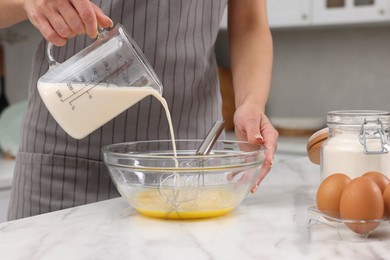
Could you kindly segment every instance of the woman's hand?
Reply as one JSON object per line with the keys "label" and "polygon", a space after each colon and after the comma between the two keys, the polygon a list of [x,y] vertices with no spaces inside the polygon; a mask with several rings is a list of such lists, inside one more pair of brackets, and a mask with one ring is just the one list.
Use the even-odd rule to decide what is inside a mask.
{"label": "woman's hand", "polygon": [[253,144],[263,144],[267,149],[264,163],[263,163],[259,177],[251,191],[255,192],[260,183],[270,170],[273,161],[273,157],[276,150],[278,134],[264,113],[271,82],[273,54],[272,37],[268,23],[266,0],[229,0],[228,11],[228,24],[229,36],[230,58],[232,71],[236,110],[234,117],[237,139],[246,140]]}
{"label": "woman's hand", "polygon": [[65,44],[67,39],[79,34],[86,34],[91,37],[96,37],[98,25],[104,28],[112,26],[112,22],[110,18],[106,16],[100,8],[88,0],[24,0],[24,6],[25,12],[32,23],[41,33],[47,41],[52,42],[54,45],[61,46]]}
{"label": "woman's hand", "polygon": [[274,128],[268,118],[259,108],[256,104],[244,104],[238,107],[234,115],[235,132],[238,140],[247,140],[249,143],[254,144],[264,145],[266,148],[265,160],[261,168],[259,177],[256,181],[255,185],[252,187],[251,192],[254,193],[257,189],[261,182],[271,169],[273,162],[274,153],[276,152],[277,146],[278,132]]}

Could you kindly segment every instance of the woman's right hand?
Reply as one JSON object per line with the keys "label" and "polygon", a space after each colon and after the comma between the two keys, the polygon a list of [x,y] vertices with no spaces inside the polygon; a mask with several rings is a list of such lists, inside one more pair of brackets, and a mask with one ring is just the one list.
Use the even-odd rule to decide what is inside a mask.
{"label": "woman's right hand", "polygon": [[58,46],[62,46],[66,43],[67,39],[79,34],[86,34],[94,39],[98,34],[97,30],[98,26],[105,28],[109,27],[113,25],[111,19],[105,15],[101,9],[89,0],[24,0],[24,8],[31,22],[41,33],[46,40]]}

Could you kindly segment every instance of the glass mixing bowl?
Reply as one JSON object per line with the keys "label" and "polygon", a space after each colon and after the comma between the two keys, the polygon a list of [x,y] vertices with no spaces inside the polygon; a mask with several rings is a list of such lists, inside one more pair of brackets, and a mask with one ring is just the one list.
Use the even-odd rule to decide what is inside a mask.
{"label": "glass mixing bowl", "polygon": [[132,207],[142,214],[151,217],[174,219],[191,219],[221,216],[230,212],[242,202],[253,186],[260,173],[260,169],[265,157],[265,147],[252,145],[246,142],[218,140],[208,155],[196,156],[195,152],[203,140],[176,140],[177,152],[177,157],[173,154],[172,143],[169,139],[163,141],[145,141],[113,144],[102,147],[105,162],[111,177],[120,194],[125,198]]}

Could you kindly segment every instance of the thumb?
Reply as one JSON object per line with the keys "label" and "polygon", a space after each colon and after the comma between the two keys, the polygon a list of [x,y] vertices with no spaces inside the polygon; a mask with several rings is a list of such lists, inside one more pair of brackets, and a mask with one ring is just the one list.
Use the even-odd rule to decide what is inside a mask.
{"label": "thumb", "polygon": [[247,139],[249,143],[254,144],[262,144],[264,139],[260,131],[260,126],[261,122],[260,119],[252,119],[247,121],[246,126]]}

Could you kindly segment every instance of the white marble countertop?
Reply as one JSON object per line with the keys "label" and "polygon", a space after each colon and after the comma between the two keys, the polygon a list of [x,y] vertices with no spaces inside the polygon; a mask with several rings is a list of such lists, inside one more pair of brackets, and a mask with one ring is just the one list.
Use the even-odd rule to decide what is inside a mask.
{"label": "white marble countertop", "polygon": [[[306,156],[277,156],[273,169],[264,181],[256,194],[248,196],[244,202],[230,214],[216,218],[192,221],[171,221],[142,217],[121,198],[114,199],[15,221],[0,224],[0,259],[7,259],[171,259],[242,259],[384,259],[389,257],[390,239],[390,231],[383,228],[364,241],[356,242],[340,240],[336,229],[320,224],[308,229],[308,207],[315,204],[315,194],[319,181],[319,166],[310,163]],[[386,228],[390,223],[382,223]]]}

